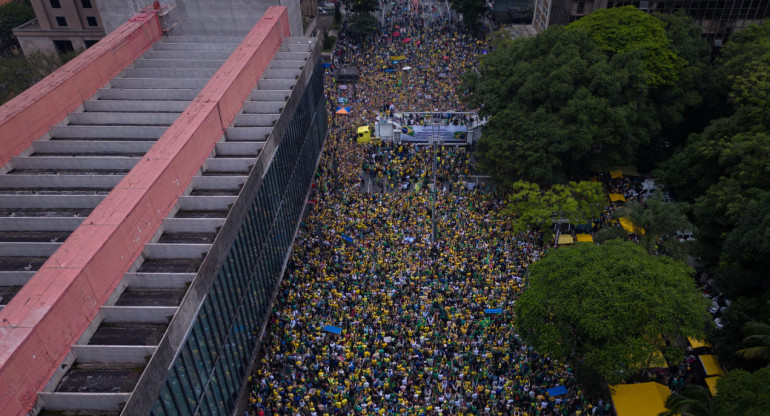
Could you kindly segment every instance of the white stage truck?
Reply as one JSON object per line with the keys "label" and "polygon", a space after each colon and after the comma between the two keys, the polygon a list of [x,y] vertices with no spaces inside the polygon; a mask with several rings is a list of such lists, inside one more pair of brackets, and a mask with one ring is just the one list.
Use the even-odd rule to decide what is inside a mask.
{"label": "white stage truck", "polygon": [[406,143],[412,143],[418,145],[425,145],[436,144],[454,146],[461,146],[470,145],[478,141],[481,135],[482,126],[485,122],[479,119],[476,112],[444,111],[446,112],[401,112],[378,115],[374,128],[374,136],[385,142]]}

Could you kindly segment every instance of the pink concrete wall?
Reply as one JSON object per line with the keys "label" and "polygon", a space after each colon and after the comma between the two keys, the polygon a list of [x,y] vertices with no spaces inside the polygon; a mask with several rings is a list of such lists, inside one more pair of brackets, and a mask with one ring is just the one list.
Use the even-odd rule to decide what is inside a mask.
{"label": "pink concrete wall", "polygon": [[75,342],[120,281],[186,188],[235,116],[289,32],[288,14],[285,7],[271,7],[195,99],[132,170],[106,197],[0,313],[0,403],[4,403],[2,415],[22,415],[34,405],[37,391],[45,385]]}
{"label": "pink concrete wall", "polygon": [[68,113],[76,109],[112,78],[118,74],[158,40],[162,34],[158,18],[155,12],[141,12],[80,55],[24,92],[7,103],[0,108],[0,166],[5,165],[12,157],[16,156],[49,130],[50,126],[61,122]]}

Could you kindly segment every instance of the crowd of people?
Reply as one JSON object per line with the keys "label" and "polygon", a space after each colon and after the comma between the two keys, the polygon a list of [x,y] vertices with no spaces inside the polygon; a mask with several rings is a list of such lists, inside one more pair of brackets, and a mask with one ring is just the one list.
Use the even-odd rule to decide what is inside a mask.
{"label": "crowd of people", "polygon": [[[262,356],[252,376],[249,415],[454,415],[477,414],[514,415],[604,415],[610,413],[610,404],[589,399],[579,387],[570,368],[536,352],[518,337],[512,308],[526,282],[526,268],[542,254],[538,234],[515,234],[501,214],[502,197],[492,190],[468,187],[465,182],[472,171],[470,149],[438,148],[434,157],[432,148],[409,145],[359,145],[354,140],[356,126],[370,124],[383,109],[392,106],[401,111],[463,110],[456,91],[461,73],[474,67],[486,45],[467,33],[426,26],[420,16],[403,12],[411,3],[397,3],[398,37],[388,30],[364,44],[356,44],[340,36],[343,53],[335,56],[335,64],[356,64],[361,74],[357,87],[340,90],[329,72],[325,90],[331,106],[343,97],[351,104],[352,114],[334,117],[315,182],[317,205],[302,222],[270,321]],[[411,70],[383,71],[392,55],[403,55]],[[438,188],[432,192],[432,158],[436,158]],[[546,390],[559,386],[566,387],[566,393],[550,396]],[[366,177],[378,182],[380,187],[362,187]]]}

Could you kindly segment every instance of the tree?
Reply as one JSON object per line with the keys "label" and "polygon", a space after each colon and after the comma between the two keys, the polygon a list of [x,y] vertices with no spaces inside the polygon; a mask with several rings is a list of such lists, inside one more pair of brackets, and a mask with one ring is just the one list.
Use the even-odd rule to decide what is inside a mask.
{"label": "tree", "polygon": [[770,386],[770,365],[753,373],[742,370],[733,370],[728,372],[717,381],[717,396],[715,397],[716,415],[721,416],[761,416],[766,415],[770,404],[770,394],[768,394],[768,386]]}
{"label": "tree", "polygon": [[450,0],[450,4],[457,12],[463,16],[463,24],[469,26],[476,26],[480,18],[483,14],[486,8],[486,2],[483,0]]}
{"label": "tree", "polygon": [[606,9],[600,9],[568,25],[569,29],[586,31],[595,42],[605,51],[612,55],[635,51],[642,51],[644,56],[644,63],[646,80],[650,86],[673,85],[678,81],[680,71],[686,66],[687,62],[678,56],[675,50],[670,47],[671,41],[667,38],[663,22],[658,18],[640,10],[633,6],[626,6]]}
{"label": "tree", "polygon": [[35,18],[34,11],[29,1],[27,0],[22,2],[16,1],[9,2],[0,6],[0,35],[5,36],[12,35],[12,30],[17,27]]}
{"label": "tree", "polygon": [[562,218],[574,221],[588,221],[599,216],[601,213],[606,201],[601,184],[597,182],[584,181],[580,182],[571,182],[567,185],[555,185],[543,191],[537,184],[519,181],[513,184],[511,192],[508,196],[508,203],[503,212],[511,216],[514,231],[521,232],[530,227],[543,231],[548,230],[553,223],[553,218]]}
{"label": "tree", "polygon": [[747,335],[743,341],[746,347],[736,352],[739,355],[748,359],[754,359],[770,361],[770,324],[762,322],[751,321],[744,325],[744,331]]}
{"label": "tree", "polygon": [[672,237],[663,241],[666,236],[673,237],[680,231],[691,230],[692,226],[685,215],[681,204],[672,204],[663,202],[661,193],[657,193],[653,197],[642,203],[635,201],[629,201],[612,215],[616,218],[626,218],[636,227],[644,229],[644,234],[639,236],[640,244],[650,255],[658,250],[659,244],[663,245],[662,249],[666,252],[679,252],[675,247],[680,242]]}
{"label": "tree", "polygon": [[373,35],[377,33],[377,21],[373,16],[360,14],[350,18],[349,27],[349,31],[353,37],[361,39]]}
{"label": "tree", "polygon": [[682,394],[674,392],[666,399],[665,406],[667,411],[659,413],[659,416],[711,416],[715,415],[714,405],[712,395],[708,389],[697,385],[689,385]]}
{"label": "tree", "polygon": [[370,13],[378,9],[379,5],[378,0],[343,0],[347,10],[357,14],[365,14]]}
{"label": "tree", "polygon": [[737,104],[754,107],[761,113],[765,124],[770,128],[770,52],[757,58],[746,65],[744,70],[738,75],[733,75],[728,78],[732,81],[732,90],[730,94],[731,100]]}
{"label": "tree", "polygon": [[[609,384],[621,382],[647,368],[660,347],[653,342],[659,335],[670,339],[702,336],[706,317],[706,301],[696,289],[688,265],[670,258],[650,256],[635,243],[612,240],[601,245],[581,244],[555,249],[530,267],[528,285],[515,306],[519,334],[536,349],[556,359],[568,361],[579,372],[594,372]],[[682,348],[673,343],[662,352],[671,363],[678,362],[683,356]]]}
{"label": "tree", "polygon": [[752,25],[740,31],[731,34],[728,42],[721,48],[719,57],[717,58],[718,70],[721,75],[722,79],[727,80],[731,76],[740,75],[749,64],[759,57],[767,55],[770,51],[770,20],[761,25]]}
{"label": "tree", "polygon": [[468,72],[464,78],[465,98],[470,107],[480,108],[481,116],[491,116],[480,141],[477,153],[481,169],[494,176],[499,183],[509,185],[521,179],[545,185],[586,177],[590,172],[602,171],[631,162],[639,146],[648,143],[650,138],[660,128],[649,102],[641,51],[619,53],[610,58],[581,30],[568,30],[559,26],[553,26],[537,36],[505,43],[482,59],[478,72]]}

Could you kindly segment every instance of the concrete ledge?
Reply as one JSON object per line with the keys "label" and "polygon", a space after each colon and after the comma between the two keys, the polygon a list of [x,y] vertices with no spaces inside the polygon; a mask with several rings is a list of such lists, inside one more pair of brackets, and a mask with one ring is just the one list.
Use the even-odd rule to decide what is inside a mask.
{"label": "concrete ledge", "polygon": [[172,318],[178,307],[146,306],[105,306],[101,308],[104,323],[150,323],[167,324]]}
{"label": "concrete ledge", "polygon": [[98,412],[118,412],[130,397],[130,393],[66,393],[40,392],[39,396],[42,400],[43,404],[47,410],[56,411],[77,411],[75,410]]}
{"label": "concrete ledge", "polygon": [[[0,208],[15,208],[44,209],[57,208],[61,209],[80,208],[94,208],[105,197],[100,195],[3,195],[0,198]],[[63,218],[52,218],[52,220],[60,220]]]}
{"label": "concrete ledge", "polygon": [[137,345],[73,345],[72,350],[76,355],[78,364],[95,363],[115,363],[146,364],[155,349],[155,346]]}
{"label": "concrete ledge", "polygon": [[126,273],[124,279],[129,287],[134,288],[184,288],[195,278],[195,273]]}
{"label": "concrete ledge", "polygon": [[161,36],[161,28],[155,12],[141,12],[80,55],[0,108],[0,137],[2,141],[0,148],[0,166],[5,165],[13,156],[17,156],[33,142],[48,131],[51,126],[63,120],[68,113],[76,109],[112,78],[118,74],[158,40]]}

